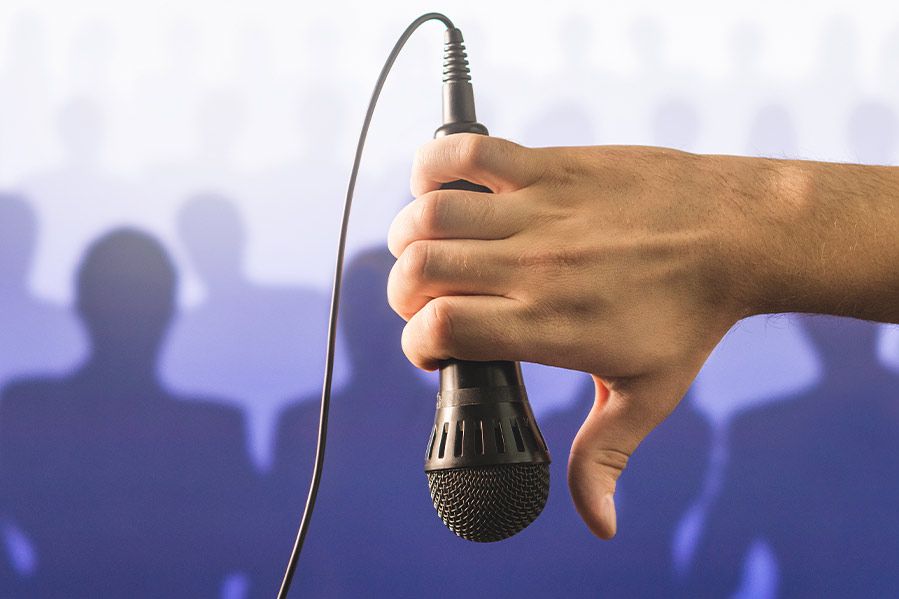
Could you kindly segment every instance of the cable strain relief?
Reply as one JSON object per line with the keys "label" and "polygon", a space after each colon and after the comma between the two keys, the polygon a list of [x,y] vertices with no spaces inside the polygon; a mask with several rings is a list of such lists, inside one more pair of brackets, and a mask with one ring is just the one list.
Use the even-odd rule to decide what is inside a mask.
{"label": "cable strain relief", "polygon": [[456,28],[448,28],[445,32],[444,62],[443,65],[443,83],[453,82],[470,81],[471,79],[470,71],[462,33],[460,29]]}

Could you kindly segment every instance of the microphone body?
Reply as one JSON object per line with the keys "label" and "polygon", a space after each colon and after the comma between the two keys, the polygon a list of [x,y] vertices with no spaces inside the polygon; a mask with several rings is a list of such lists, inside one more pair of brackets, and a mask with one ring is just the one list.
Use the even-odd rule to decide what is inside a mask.
{"label": "microphone body", "polygon": [[[519,363],[506,361],[478,362],[451,359],[441,362],[435,421],[425,455],[425,469],[434,506],[446,526],[461,538],[478,542],[492,542],[508,538],[528,526],[541,512],[548,498],[550,455],[529,404]],[[443,107],[443,125],[436,130],[435,137],[464,132],[488,135],[488,130],[476,120],[472,87],[461,32],[457,29],[448,29],[445,36]],[[463,180],[443,184],[441,188],[491,193],[491,189]]]}

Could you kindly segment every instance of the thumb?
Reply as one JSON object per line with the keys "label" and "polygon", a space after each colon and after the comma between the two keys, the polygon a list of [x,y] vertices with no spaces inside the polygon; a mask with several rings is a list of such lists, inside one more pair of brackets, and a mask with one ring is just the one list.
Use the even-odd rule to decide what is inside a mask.
{"label": "thumb", "polygon": [[568,484],[575,508],[592,532],[603,539],[610,539],[615,535],[617,527],[614,497],[617,481],[633,452],[639,444],[673,409],[686,391],[678,385],[663,380],[658,377],[633,379],[622,382],[607,383],[593,375],[596,392],[595,402],[572,444],[568,467]]}

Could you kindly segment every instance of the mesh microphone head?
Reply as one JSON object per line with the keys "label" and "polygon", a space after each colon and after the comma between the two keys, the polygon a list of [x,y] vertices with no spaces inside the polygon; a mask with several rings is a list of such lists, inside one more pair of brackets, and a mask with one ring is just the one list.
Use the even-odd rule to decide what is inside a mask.
{"label": "mesh microphone head", "polygon": [[425,467],[432,499],[439,516],[450,530],[465,540],[480,542],[499,541],[514,535],[530,524],[541,512],[548,498],[550,457],[529,405],[518,364],[510,362],[471,362],[449,361],[441,369],[441,384],[434,427],[427,449]]}
{"label": "mesh microphone head", "polygon": [[478,542],[494,542],[513,536],[534,521],[544,508],[549,492],[549,468],[547,463],[532,464],[508,464],[427,472],[429,487],[433,502],[439,516],[450,530],[463,539]]}

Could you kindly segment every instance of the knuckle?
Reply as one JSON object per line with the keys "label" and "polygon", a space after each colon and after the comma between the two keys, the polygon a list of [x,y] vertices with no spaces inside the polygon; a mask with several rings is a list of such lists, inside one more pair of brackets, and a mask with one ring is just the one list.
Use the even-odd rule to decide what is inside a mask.
{"label": "knuckle", "polygon": [[489,198],[475,197],[467,196],[465,202],[466,214],[474,216],[470,220],[474,222],[492,223],[497,221],[500,216],[497,210],[497,206],[494,198]]}
{"label": "knuckle", "polygon": [[388,305],[399,315],[407,320],[406,308],[405,310],[406,298],[399,286],[397,280],[398,272],[397,263],[393,267],[388,275],[387,294]]}
{"label": "knuckle", "polygon": [[402,276],[409,282],[413,284],[427,280],[429,275],[432,250],[432,243],[425,240],[417,240],[408,245],[404,251],[400,259]]}
{"label": "knuckle", "polygon": [[442,352],[446,352],[452,347],[454,340],[455,315],[451,303],[440,298],[436,298],[426,305],[425,326],[428,334],[435,348]]}
{"label": "knuckle", "polygon": [[613,487],[629,462],[630,454],[622,450],[606,447],[594,447],[584,451],[572,450],[572,458],[577,457],[582,461],[582,465],[588,468],[595,469],[607,483]]}
{"label": "knuckle", "polygon": [[411,363],[417,367],[422,368],[423,364],[422,354],[418,337],[414,333],[413,325],[410,321],[404,328],[401,338],[401,345],[403,353]]}
{"label": "knuckle", "polygon": [[394,257],[398,259],[401,255],[404,248],[410,239],[410,233],[406,218],[403,212],[408,208],[404,208],[393,220],[389,226],[387,238],[388,249]]}
{"label": "knuckle", "polygon": [[593,463],[607,470],[620,474],[627,466],[630,456],[627,452],[611,448],[595,448],[592,453],[591,459]]}
{"label": "knuckle", "polygon": [[414,217],[416,229],[421,234],[427,236],[438,236],[443,232],[445,225],[446,197],[437,191],[423,195],[418,201],[419,205]]}
{"label": "knuckle", "polygon": [[484,162],[486,146],[484,136],[476,134],[468,134],[461,138],[458,148],[458,159],[461,167],[465,170],[475,170],[480,168]]}

